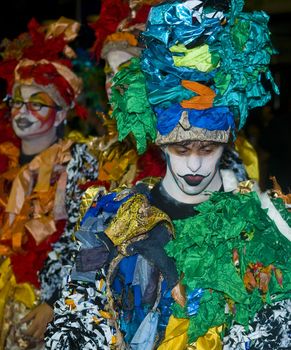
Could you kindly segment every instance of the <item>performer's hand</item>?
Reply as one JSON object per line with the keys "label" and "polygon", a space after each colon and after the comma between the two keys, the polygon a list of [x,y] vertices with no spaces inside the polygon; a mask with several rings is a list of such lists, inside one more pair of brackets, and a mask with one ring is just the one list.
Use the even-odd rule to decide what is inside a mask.
{"label": "performer's hand", "polygon": [[41,341],[44,339],[44,334],[46,330],[48,323],[52,321],[54,316],[53,309],[46,303],[42,303],[36,307],[25,316],[21,321],[21,323],[26,323],[30,322],[29,326],[26,331],[26,335],[27,335],[33,338],[34,340]]}
{"label": "performer's hand", "polygon": [[186,296],[185,287],[180,283],[182,282],[178,282],[178,284],[172,289],[171,294],[173,298],[180,306],[184,307],[186,303]]}

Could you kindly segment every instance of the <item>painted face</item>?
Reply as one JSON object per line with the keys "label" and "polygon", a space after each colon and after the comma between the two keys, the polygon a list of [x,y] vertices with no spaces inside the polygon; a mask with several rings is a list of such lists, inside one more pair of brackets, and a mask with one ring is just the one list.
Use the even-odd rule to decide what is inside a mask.
{"label": "painted face", "polygon": [[108,98],[109,99],[110,99],[111,91],[112,79],[114,76],[120,69],[124,63],[129,61],[133,56],[133,55],[127,52],[119,50],[114,50],[116,51],[111,51],[107,54],[106,59],[106,65],[105,69],[106,81],[105,86]]}
{"label": "painted face", "polygon": [[220,159],[223,152],[223,145],[217,143],[204,141],[195,141],[193,142],[178,143],[176,144],[168,145],[165,149],[167,164],[167,173],[166,177],[171,177],[173,178],[168,180],[172,185],[179,192],[179,190],[189,196],[196,195],[207,189],[216,176],[219,175],[218,170]]}
{"label": "painted face", "polygon": [[39,88],[34,86],[24,85],[20,85],[14,92],[11,105],[12,125],[15,132],[21,139],[28,139],[41,136],[42,134],[46,134],[53,126],[57,126],[58,122],[56,117],[58,112],[58,108],[54,101],[50,97],[50,96]]}

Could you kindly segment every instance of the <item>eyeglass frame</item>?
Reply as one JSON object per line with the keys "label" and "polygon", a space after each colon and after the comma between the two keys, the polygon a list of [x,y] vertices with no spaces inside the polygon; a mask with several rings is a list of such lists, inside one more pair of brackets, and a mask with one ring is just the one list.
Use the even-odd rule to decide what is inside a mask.
{"label": "eyeglass frame", "polygon": [[[15,100],[11,98],[7,100],[7,103],[10,108],[14,108],[18,110],[20,110],[25,104],[26,109],[30,111],[39,111],[44,107],[56,109],[57,111],[61,111],[63,108],[57,105],[46,105],[41,103],[28,101],[23,101],[19,100],[15,101]],[[33,104],[37,105],[39,106],[35,109],[31,108],[32,103]],[[22,105],[19,106],[19,107],[12,105],[16,102]]]}

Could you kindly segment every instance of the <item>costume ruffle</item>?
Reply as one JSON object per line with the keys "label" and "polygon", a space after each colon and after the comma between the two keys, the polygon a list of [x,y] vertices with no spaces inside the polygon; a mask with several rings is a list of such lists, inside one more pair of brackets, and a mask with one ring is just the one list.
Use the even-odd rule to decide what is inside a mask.
{"label": "costume ruffle", "polygon": [[39,274],[39,278],[41,286],[41,297],[44,302],[52,296],[53,292],[61,287],[63,278],[68,272],[67,268],[72,265],[72,260],[77,249],[76,242],[72,239],[72,235],[79,216],[79,211],[82,195],[84,191],[81,186],[87,181],[94,180],[98,177],[98,162],[88,151],[88,146],[85,144],[77,144],[72,147],[72,158],[66,167],[67,179],[65,197],[65,204],[68,217],[65,230],[59,240],[53,244],[44,265]]}
{"label": "costume ruffle", "polygon": [[84,284],[84,286],[80,283],[76,284],[72,281],[66,290],[63,290],[62,298],[56,302],[54,311],[55,313],[54,320],[49,324],[46,336],[46,349],[77,349],[92,350],[99,349],[110,350],[110,344],[114,344],[115,340],[114,333],[114,329],[110,324],[110,315],[104,310],[107,299],[104,292],[105,284],[105,278],[104,271],[100,270],[96,277],[96,284]]}
{"label": "costume ruffle", "polygon": [[265,305],[263,309],[254,316],[254,321],[250,323],[248,332],[243,326],[236,324],[233,325],[223,340],[224,346],[223,350],[230,350],[234,349],[239,350],[258,350],[289,349],[291,344],[290,333],[291,311],[291,303],[290,299],[277,302],[272,305]]}
{"label": "costume ruffle", "polygon": [[[69,149],[72,143],[68,142],[61,142],[54,145],[39,155],[34,158],[32,162],[19,169],[15,168],[17,172],[15,179],[9,178],[13,183],[10,193],[6,193],[7,199],[6,210],[9,215],[13,215],[16,217],[10,226],[7,220],[2,228],[1,241],[1,255],[11,255],[12,267],[16,275],[17,282],[26,282],[26,278],[38,288],[36,271],[46,258],[47,251],[51,249],[51,244],[59,238],[63,225],[63,221],[66,217],[63,206],[64,204],[62,195],[65,189],[63,185],[65,176],[64,167],[71,158]],[[21,269],[18,274],[14,268],[14,263],[19,266],[18,259],[22,258],[28,259],[27,265],[22,263]],[[58,171],[54,172],[54,168],[57,164],[60,168]],[[23,274],[20,271],[25,271],[25,277],[22,278]],[[39,256],[37,259],[35,251],[38,251]],[[35,254],[34,262],[31,260]],[[33,270],[28,270],[30,266]]]}
{"label": "costume ruffle", "polygon": [[[105,270],[101,268],[96,272],[90,271],[84,274],[78,274],[75,268],[71,273],[71,277],[64,278],[61,298],[54,304],[54,320],[49,325],[47,331],[45,340],[47,349],[76,349],[81,347],[87,350],[96,349],[110,349],[109,344],[116,341],[114,339],[115,330],[112,316],[107,311],[108,299],[106,293],[106,277]],[[103,193],[97,191],[95,200],[100,199],[97,205],[91,206],[82,219],[81,226],[76,234],[78,238],[77,245],[78,252],[83,248],[93,248],[98,243],[95,233],[101,233],[107,226],[104,219],[109,219],[118,209],[122,202],[114,202],[115,193],[101,197]],[[96,220],[91,227],[91,218],[96,216]]]}

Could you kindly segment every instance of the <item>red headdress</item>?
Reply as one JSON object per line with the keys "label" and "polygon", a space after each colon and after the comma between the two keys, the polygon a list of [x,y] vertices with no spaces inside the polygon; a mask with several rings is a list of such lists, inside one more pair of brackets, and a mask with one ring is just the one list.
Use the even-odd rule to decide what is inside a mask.
{"label": "red headdress", "polygon": [[[11,94],[13,86],[20,84],[33,84],[39,86],[45,91],[60,105],[64,108],[75,107],[77,114],[81,110],[76,101],[81,90],[82,82],[71,70],[71,59],[75,56],[74,52],[67,44],[76,38],[80,27],[79,23],[69,19],[62,17],[59,20],[48,25],[41,25],[33,18],[28,25],[28,32],[22,34],[12,42],[6,39],[1,43],[2,53],[1,51],[2,60],[0,63],[0,77],[7,81],[7,93]],[[80,116],[84,117],[83,110]]]}
{"label": "red headdress", "polygon": [[[148,4],[143,1],[139,2],[138,6],[131,6],[130,1],[114,0],[103,0],[102,2],[100,14],[96,22],[90,25],[95,32],[96,39],[92,50],[98,61],[101,56],[101,52],[104,44],[114,41],[115,43],[128,42],[128,46],[137,46],[137,41],[133,45],[134,36],[132,33],[133,29],[141,24],[145,24],[150,8]],[[122,35],[117,36],[112,33],[118,32]]]}

